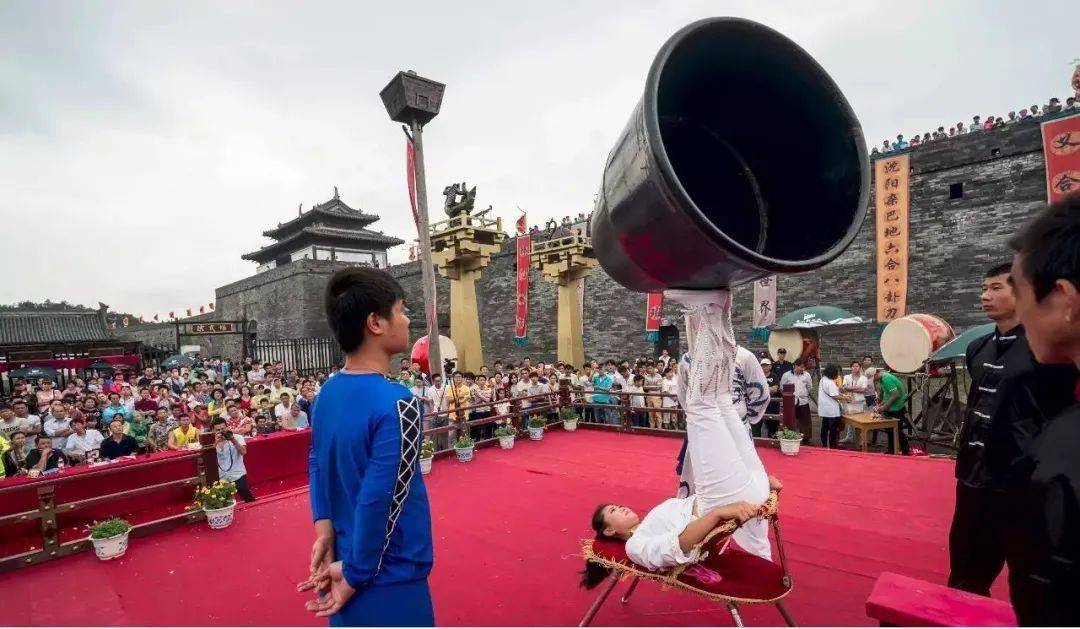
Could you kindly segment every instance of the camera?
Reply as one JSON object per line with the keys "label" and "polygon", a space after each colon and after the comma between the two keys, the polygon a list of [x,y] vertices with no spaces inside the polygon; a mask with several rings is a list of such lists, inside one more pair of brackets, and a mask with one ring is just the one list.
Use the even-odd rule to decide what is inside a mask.
{"label": "camera", "polygon": [[221,433],[222,438],[226,440],[231,440],[233,436],[233,432],[228,429],[224,429]]}

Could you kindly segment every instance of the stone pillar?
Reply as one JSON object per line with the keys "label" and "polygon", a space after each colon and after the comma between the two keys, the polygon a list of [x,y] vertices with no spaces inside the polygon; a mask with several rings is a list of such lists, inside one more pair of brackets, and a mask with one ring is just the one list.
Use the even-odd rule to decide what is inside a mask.
{"label": "stone pillar", "polygon": [[489,219],[462,214],[431,226],[432,258],[439,273],[450,280],[450,334],[458,353],[458,366],[460,370],[477,372],[484,363],[481,340],[475,283],[483,268],[489,264],[491,255],[499,251],[506,236],[502,231],[501,219]]}
{"label": "stone pillar", "polygon": [[577,234],[538,243],[534,243],[531,258],[532,265],[540,270],[546,279],[557,285],[558,306],[557,355],[559,361],[581,367],[584,361],[583,326],[579,288],[582,281],[598,263],[593,253],[590,239]]}

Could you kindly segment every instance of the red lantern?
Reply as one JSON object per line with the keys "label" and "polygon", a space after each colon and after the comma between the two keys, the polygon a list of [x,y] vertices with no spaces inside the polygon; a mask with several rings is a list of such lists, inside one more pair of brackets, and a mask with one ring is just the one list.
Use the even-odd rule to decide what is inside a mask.
{"label": "red lantern", "polygon": [[[429,349],[428,336],[424,335],[415,342],[410,353],[410,360],[419,364],[422,371],[431,376],[429,361]],[[444,362],[448,359],[455,361],[456,365],[457,355],[456,347],[451,339],[445,336],[440,335],[440,351],[441,357]],[[443,371],[439,369],[439,374]]]}

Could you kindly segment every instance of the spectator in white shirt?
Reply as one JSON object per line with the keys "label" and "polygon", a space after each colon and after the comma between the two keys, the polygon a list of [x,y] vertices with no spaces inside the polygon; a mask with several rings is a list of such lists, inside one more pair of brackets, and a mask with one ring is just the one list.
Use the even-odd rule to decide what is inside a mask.
{"label": "spectator in white shirt", "polygon": [[[664,374],[664,378],[661,384],[661,393],[671,394],[662,398],[661,408],[666,409],[674,409],[678,407],[677,397],[678,391],[678,381],[676,377],[676,371],[674,366],[667,368]],[[677,418],[675,413],[671,412],[662,413],[661,421],[663,428],[669,428],[677,424]]]}
{"label": "spectator in white shirt", "polygon": [[632,379],[632,385],[626,388],[625,392],[630,394],[629,404],[634,410],[631,411],[631,421],[632,425],[640,427],[647,427],[649,422],[647,412],[642,410],[637,410],[645,407],[645,400],[643,395],[641,395],[644,391],[644,377],[641,375],[635,375]]}
{"label": "spectator in white shirt", "polygon": [[63,451],[73,463],[80,463],[86,460],[88,452],[99,449],[104,439],[101,433],[94,429],[86,429],[84,420],[77,418],[70,421],[72,432],[66,439]]}
{"label": "spectator in white shirt", "polygon": [[38,415],[29,414],[29,408],[27,402],[22,399],[17,399],[12,402],[12,409],[16,418],[20,423],[29,440],[31,439],[42,431],[42,421]]}
{"label": "spectator in white shirt", "polygon": [[274,410],[275,418],[279,420],[279,421],[290,414],[290,409],[296,404],[292,401],[292,397],[286,392],[284,392],[279,395],[280,402],[276,405]]}
{"label": "spectator in white shirt", "polygon": [[824,369],[819,383],[818,396],[818,413],[821,419],[821,443],[824,448],[838,448],[839,425],[841,420],[841,409],[839,400],[840,392],[835,380],[839,375],[839,368],[833,364],[827,364]]}
{"label": "spectator in white shirt", "polygon": [[809,443],[809,436],[812,431],[812,421],[810,411],[810,394],[812,387],[812,377],[805,371],[806,362],[804,356],[795,360],[793,370],[786,373],[782,376],[780,383],[781,391],[783,391],[785,385],[790,384],[794,385],[795,416],[799,432],[803,434],[802,441],[803,445]]}
{"label": "spectator in white shirt", "polygon": [[[857,360],[851,362],[851,372],[843,377],[841,392],[851,394],[851,401],[845,402],[843,406],[847,414],[854,414],[866,411],[866,396],[869,382],[862,372],[862,363]],[[848,424],[841,442],[853,441],[855,430]]]}
{"label": "spectator in white shirt", "polygon": [[58,451],[63,451],[66,446],[66,439],[72,432],[70,425],[70,420],[67,416],[66,411],[62,404],[55,404],[51,410],[44,423],[44,433],[52,439],[52,447]]}

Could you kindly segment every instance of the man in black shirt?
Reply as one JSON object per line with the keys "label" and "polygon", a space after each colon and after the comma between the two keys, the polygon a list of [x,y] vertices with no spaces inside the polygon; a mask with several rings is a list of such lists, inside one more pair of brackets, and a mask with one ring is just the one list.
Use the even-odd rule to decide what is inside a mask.
{"label": "man in black shirt", "polygon": [[778,432],[780,420],[774,416],[780,415],[781,396],[779,388],[779,377],[774,373],[772,361],[767,358],[761,358],[760,364],[764,374],[770,398],[762,421],[751,425],[753,437],[761,437],[764,428],[764,437],[771,438]]}
{"label": "man in black shirt", "polygon": [[[1072,405],[1056,416],[1028,448],[1025,466],[1032,474],[1022,489],[1009,535],[1010,596],[1020,625],[1080,626],[1080,608],[1075,599],[1080,590],[1080,401],[1080,385],[1074,377]],[[1039,363],[1059,363],[1080,368],[1080,194],[1075,193],[1041,213],[1008,243],[1017,252],[1012,267],[1018,315],[1028,333],[1032,352]]]}
{"label": "man in black shirt", "polygon": [[112,460],[120,457],[137,454],[139,449],[138,441],[134,438],[123,433],[124,423],[118,419],[114,419],[109,424],[109,437],[100,445],[100,455],[105,458]]}
{"label": "man in black shirt", "polygon": [[985,596],[1006,562],[1006,528],[1010,521],[1017,489],[1027,481],[1027,472],[1022,464],[1025,450],[1051,419],[1070,403],[1072,386],[1077,374],[1071,367],[1038,365],[1027,344],[1024,327],[1019,324],[1009,263],[990,268],[984,278],[981,299],[982,309],[997,326],[993,333],[972,342],[967,349],[966,361],[971,380],[966,414],[961,432],[955,472],[957,482],[955,511],[950,534],[950,565],[949,586]]}
{"label": "man in black shirt", "polygon": [[70,462],[65,454],[59,450],[53,449],[52,444],[52,438],[43,434],[39,434],[35,439],[35,445],[37,449],[33,450],[26,456],[25,467],[27,471],[35,470],[42,472],[58,468],[62,460],[65,466],[70,464]]}
{"label": "man in black shirt", "polygon": [[785,373],[793,371],[794,367],[793,363],[787,360],[787,352],[785,348],[777,348],[777,359],[773,364],[772,371],[776,376],[777,380],[781,379]]}

